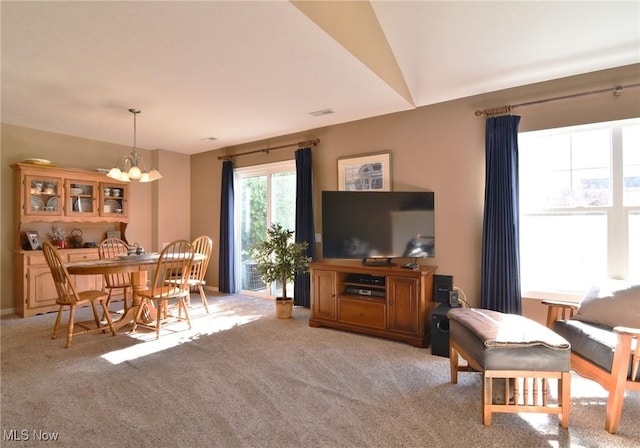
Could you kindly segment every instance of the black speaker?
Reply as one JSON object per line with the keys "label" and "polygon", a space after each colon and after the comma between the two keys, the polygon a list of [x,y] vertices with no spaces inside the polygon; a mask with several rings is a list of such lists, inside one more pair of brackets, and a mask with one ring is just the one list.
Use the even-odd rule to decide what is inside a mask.
{"label": "black speaker", "polygon": [[441,305],[432,313],[431,334],[431,353],[434,355],[449,357],[449,321],[447,317],[447,313],[451,308],[448,306]]}
{"label": "black speaker", "polygon": [[433,302],[449,305],[450,293],[453,289],[453,276],[443,275],[434,275],[433,298]]}

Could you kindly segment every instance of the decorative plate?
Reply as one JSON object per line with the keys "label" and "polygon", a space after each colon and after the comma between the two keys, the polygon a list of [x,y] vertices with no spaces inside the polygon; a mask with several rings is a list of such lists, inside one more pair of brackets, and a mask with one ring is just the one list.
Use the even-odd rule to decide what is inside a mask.
{"label": "decorative plate", "polygon": [[81,198],[77,200],[76,200],[73,205],[73,210],[77,212],[92,212],[93,210],[93,203],[92,199],[88,198]]}
{"label": "decorative plate", "polygon": [[107,174],[111,171],[109,169],[97,168],[95,170],[100,173]]}
{"label": "decorative plate", "polygon": [[31,195],[31,210],[34,211],[40,211],[44,209],[44,203],[41,198],[37,196]]}
{"label": "decorative plate", "polygon": [[47,210],[52,211],[56,211],[57,209],[57,197],[54,196],[54,197],[49,198],[46,204],[46,206]]}
{"label": "decorative plate", "polygon": [[48,166],[55,166],[50,160],[37,158],[31,158],[23,160],[23,163]]}
{"label": "decorative plate", "polygon": [[119,202],[115,200],[110,199],[104,201],[104,212],[107,213],[117,213],[117,209],[118,210],[122,208],[120,203]]}

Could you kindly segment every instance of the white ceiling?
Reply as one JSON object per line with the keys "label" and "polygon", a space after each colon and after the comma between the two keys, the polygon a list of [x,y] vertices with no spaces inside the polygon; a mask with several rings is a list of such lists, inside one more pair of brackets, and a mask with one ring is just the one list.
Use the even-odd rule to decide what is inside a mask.
{"label": "white ceiling", "polygon": [[[15,125],[131,146],[134,119],[127,109],[134,107],[143,110],[137,121],[137,147],[151,149],[159,148],[190,154],[366,118],[521,85],[640,62],[640,2],[514,2],[443,1],[303,2],[271,1],[1,2],[2,122]],[[329,108],[336,113],[315,118],[308,113]],[[217,141],[200,141],[212,135]]]}

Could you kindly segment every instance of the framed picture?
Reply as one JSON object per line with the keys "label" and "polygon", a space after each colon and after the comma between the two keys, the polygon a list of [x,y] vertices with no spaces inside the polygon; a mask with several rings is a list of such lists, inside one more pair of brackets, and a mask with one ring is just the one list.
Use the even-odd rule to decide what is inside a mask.
{"label": "framed picture", "polygon": [[391,168],[390,151],[385,152],[365,154],[353,157],[349,157],[339,158],[337,162],[338,174],[338,191],[391,191]]}
{"label": "framed picture", "polygon": [[39,250],[41,249],[41,245],[38,232],[36,231],[25,231],[26,234],[28,242],[31,248],[31,250]]}

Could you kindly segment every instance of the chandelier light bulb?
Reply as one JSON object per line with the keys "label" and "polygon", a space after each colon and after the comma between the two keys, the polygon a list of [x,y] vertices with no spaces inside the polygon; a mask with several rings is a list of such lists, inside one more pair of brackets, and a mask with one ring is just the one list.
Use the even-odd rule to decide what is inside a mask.
{"label": "chandelier light bulb", "polygon": [[129,169],[128,174],[129,178],[134,179],[140,179],[142,172],[138,166],[133,166]]}

